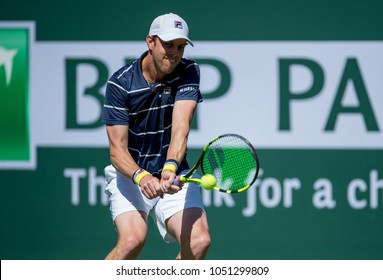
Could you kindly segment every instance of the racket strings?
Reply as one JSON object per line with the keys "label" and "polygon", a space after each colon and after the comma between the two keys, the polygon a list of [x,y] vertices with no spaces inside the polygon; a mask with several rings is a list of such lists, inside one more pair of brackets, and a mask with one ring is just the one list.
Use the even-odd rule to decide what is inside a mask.
{"label": "racket strings", "polygon": [[202,164],[202,169],[205,174],[213,174],[217,179],[217,184],[221,189],[235,191],[239,190],[250,184],[252,184],[255,179],[257,167],[257,162],[252,148],[248,142],[241,138],[230,135],[218,139],[212,143],[206,151]]}

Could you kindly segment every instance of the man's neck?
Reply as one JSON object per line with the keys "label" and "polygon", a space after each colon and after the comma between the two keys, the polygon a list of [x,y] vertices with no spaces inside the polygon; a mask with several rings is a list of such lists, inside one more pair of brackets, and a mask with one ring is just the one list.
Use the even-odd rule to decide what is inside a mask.
{"label": "man's neck", "polygon": [[159,77],[158,72],[154,64],[153,59],[153,58],[149,52],[143,59],[142,62],[142,72],[145,79],[148,83],[152,83],[159,82],[163,79],[163,77]]}

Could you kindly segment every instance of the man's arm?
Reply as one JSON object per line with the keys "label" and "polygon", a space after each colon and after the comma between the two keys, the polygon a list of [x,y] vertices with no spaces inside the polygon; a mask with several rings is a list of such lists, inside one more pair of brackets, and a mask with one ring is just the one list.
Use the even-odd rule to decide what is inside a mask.
{"label": "man's arm", "polygon": [[[188,136],[190,131],[190,126],[193,118],[194,112],[197,106],[197,102],[192,100],[178,100],[174,105],[172,120],[172,134],[170,144],[167,155],[167,160],[176,160],[179,164],[184,159],[187,147]],[[169,188],[176,176],[175,173],[168,170],[164,170],[162,174],[162,178],[161,183],[165,188],[169,190],[169,193],[175,192],[179,190],[179,188],[173,185],[170,189]]]}
{"label": "man's arm", "polygon": [[[131,155],[128,149],[128,126],[122,125],[107,125],[106,128],[109,141],[110,149],[110,157],[112,164],[121,174],[130,179],[132,179],[135,171],[136,171],[140,168],[134,160]],[[153,198],[159,195],[160,190],[159,181],[158,179],[148,174],[141,179],[140,184],[141,191],[148,199]]]}
{"label": "man's arm", "polygon": [[167,159],[174,159],[180,163],[184,158],[187,147],[187,143],[188,137],[190,130],[190,126],[193,118],[194,112],[197,106],[197,102],[192,100],[180,100],[175,103],[173,112],[172,125],[172,133],[171,140],[167,155]]}

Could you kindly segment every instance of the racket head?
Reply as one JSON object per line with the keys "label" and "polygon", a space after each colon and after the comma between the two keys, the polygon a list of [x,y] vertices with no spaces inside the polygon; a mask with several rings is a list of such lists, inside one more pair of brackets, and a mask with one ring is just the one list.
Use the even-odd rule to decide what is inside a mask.
{"label": "racket head", "polygon": [[255,181],[258,175],[260,166],[257,154],[253,146],[247,139],[240,135],[231,133],[219,136],[212,140],[204,149],[200,162],[202,174],[211,174],[215,176],[217,180],[217,185],[215,189],[227,193],[238,193],[247,190]]}

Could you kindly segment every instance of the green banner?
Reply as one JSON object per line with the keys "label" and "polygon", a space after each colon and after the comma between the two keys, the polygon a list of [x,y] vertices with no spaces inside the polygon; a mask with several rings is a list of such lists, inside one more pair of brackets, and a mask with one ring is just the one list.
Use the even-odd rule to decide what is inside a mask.
{"label": "green banner", "polygon": [[[208,258],[213,259],[383,259],[383,163],[383,150],[258,150],[262,169],[256,183],[246,192],[234,195],[228,195],[214,191],[203,191],[203,197],[209,220],[212,243]],[[114,245],[117,237],[110,215],[104,189],[103,169],[109,161],[108,149],[64,148],[38,148],[38,169],[34,171],[0,171],[1,184],[3,189],[0,197],[2,229],[0,233],[0,259],[102,259]],[[149,238],[140,259],[174,259],[178,251],[178,244],[169,245],[163,242],[153,222],[149,220]],[[201,151],[196,149],[189,152],[189,162],[194,162]]]}

